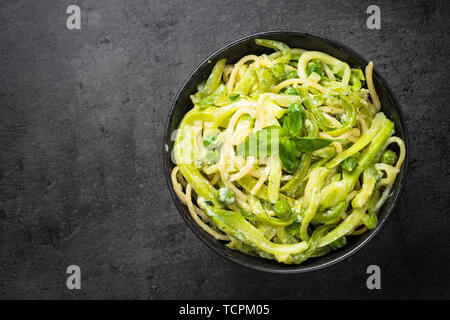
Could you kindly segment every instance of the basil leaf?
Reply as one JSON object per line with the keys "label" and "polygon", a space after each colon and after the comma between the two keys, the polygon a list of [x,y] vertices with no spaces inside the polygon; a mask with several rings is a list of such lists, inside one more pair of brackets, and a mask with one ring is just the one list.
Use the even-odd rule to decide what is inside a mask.
{"label": "basil leaf", "polygon": [[305,114],[305,110],[301,105],[297,103],[292,103],[289,107],[283,119],[283,129],[288,135],[292,136],[296,136],[300,134],[303,128],[303,123]]}
{"label": "basil leaf", "polygon": [[287,137],[281,137],[279,143],[279,152],[280,160],[285,170],[289,172],[293,172],[299,165],[299,163],[298,154],[296,150],[296,146],[295,142],[291,139]]}
{"label": "basil leaf", "polygon": [[334,141],[332,140],[323,138],[311,137],[293,137],[292,139],[295,144],[296,150],[298,152],[312,152],[323,148],[327,146]]}
{"label": "basil leaf", "polygon": [[237,147],[237,156],[249,156],[264,157],[269,155],[278,153],[278,147],[280,132],[280,127],[276,126],[269,126],[271,127],[266,127],[258,131],[247,136],[246,140]]}
{"label": "basil leaf", "polygon": [[229,99],[230,101],[234,101],[240,97],[240,94],[238,93],[233,94],[229,95]]}

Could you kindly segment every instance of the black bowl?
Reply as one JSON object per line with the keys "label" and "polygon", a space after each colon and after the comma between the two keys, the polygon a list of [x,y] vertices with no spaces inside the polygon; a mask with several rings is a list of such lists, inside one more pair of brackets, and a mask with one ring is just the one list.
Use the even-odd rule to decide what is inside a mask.
{"label": "black bowl", "polygon": [[[385,223],[397,202],[405,181],[408,159],[406,159],[388,199],[379,213],[379,222],[376,228],[359,236],[349,237],[347,246],[338,251],[334,251],[322,257],[309,259],[300,265],[287,265],[270,260],[251,256],[227,248],[223,242],[216,240],[199,227],[191,217],[188,211],[175,194],[170,177],[174,164],[171,159],[171,153],[173,145],[172,134],[179,124],[185,113],[193,107],[189,96],[196,92],[196,86],[208,77],[216,61],[227,57],[227,63],[234,63],[247,54],[260,54],[273,52],[273,50],[255,44],[254,38],[263,38],[281,41],[292,47],[321,51],[329,54],[348,63],[352,67],[361,67],[363,71],[368,62],[360,55],[346,46],[336,41],[302,32],[284,31],[271,31],[251,35],[235,41],[215,52],[196,68],[183,85],[176,97],[175,102],[170,111],[166,125],[164,141],[164,167],[168,185],[173,199],[179,212],[187,224],[192,230],[206,245],[225,258],[252,269],[268,272],[279,273],[300,273],[320,269],[343,260],[357,251],[373,238]],[[375,71],[373,76],[374,84],[382,105],[382,110],[395,124],[396,135],[404,140],[408,151],[409,149],[406,129],[403,116],[396,99],[383,78]]]}

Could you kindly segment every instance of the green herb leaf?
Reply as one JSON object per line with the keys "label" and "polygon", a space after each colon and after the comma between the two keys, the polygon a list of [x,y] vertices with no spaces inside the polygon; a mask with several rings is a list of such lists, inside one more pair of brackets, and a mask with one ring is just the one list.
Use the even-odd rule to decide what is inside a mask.
{"label": "green herb leaf", "polygon": [[295,144],[296,150],[298,152],[312,152],[323,148],[327,146],[331,143],[334,141],[330,139],[329,139],[313,137],[293,137],[292,139]]}
{"label": "green herb leaf", "polygon": [[249,156],[264,157],[269,155],[278,153],[278,146],[280,131],[280,127],[276,126],[271,126],[262,129],[256,132],[249,135],[244,142],[240,144],[237,148],[237,156]]}
{"label": "green herb leaf", "polygon": [[302,130],[305,113],[304,109],[301,105],[297,103],[292,103],[289,107],[283,119],[283,124],[282,129],[283,127],[284,132],[290,136],[296,136],[300,134]]}
{"label": "green herb leaf", "polygon": [[298,167],[300,162],[298,158],[299,154],[296,149],[296,145],[294,141],[287,137],[281,137],[279,143],[279,152],[280,160],[285,170],[289,172],[293,172]]}
{"label": "green herb leaf", "polygon": [[229,99],[230,101],[234,101],[238,99],[240,96],[240,94],[238,93],[233,94],[229,95]]}

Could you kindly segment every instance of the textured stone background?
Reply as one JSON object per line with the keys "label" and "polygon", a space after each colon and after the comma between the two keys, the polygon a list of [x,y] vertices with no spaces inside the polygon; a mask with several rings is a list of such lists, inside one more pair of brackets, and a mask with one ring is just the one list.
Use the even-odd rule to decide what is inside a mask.
{"label": "textured stone background", "polygon": [[[450,9],[446,1],[197,1],[90,0],[38,1],[2,1],[0,8],[0,298],[264,298],[287,299],[372,298],[450,298],[449,253],[449,133],[449,22]],[[190,72],[207,56],[228,42],[251,33],[274,29],[289,29],[312,32],[342,41],[373,61],[396,93],[406,117],[411,141],[409,177],[399,204],[388,222],[374,240],[349,259],[327,269],[303,275],[283,276],[254,272],[227,261],[206,248],[186,226],[177,212],[168,192],[162,167],[161,150],[164,123],[175,94]],[[68,31],[65,26],[65,8],[74,2],[82,8],[82,31]],[[65,286],[65,267],[75,263],[82,268],[82,291],[68,291]],[[366,266],[377,263],[382,268],[382,291],[366,290]],[[366,29],[366,8],[373,2],[381,6],[382,30]]]}

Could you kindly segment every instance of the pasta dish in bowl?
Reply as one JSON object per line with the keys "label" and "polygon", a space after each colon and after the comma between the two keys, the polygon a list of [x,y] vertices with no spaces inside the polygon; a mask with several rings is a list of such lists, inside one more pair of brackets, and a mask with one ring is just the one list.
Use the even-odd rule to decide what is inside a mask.
{"label": "pasta dish in bowl", "polygon": [[322,50],[299,46],[294,48],[269,33],[270,37],[248,37],[259,49],[229,60],[224,51],[212,64],[212,59],[204,65],[207,77],[198,80],[192,93],[183,91],[190,101],[190,106],[184,106],[187,112],[179,115],[179,121],[170,128],[173,144],[166,151],[171,153],[170,187],[189,214],[187,218],[216,244],[220,242],[227,252],[237,251],[254,259],[269,260],[280,266],[269,269],[283,270],[283,265],[298,271],[305,264],[332,256],[336,260],[349,244],[355,246],[354,238],[361,237],[379,227],[379,213],[392,196],[394,189],[399,189],[398,177],[402,172],[406,156],[403,130],[391,118],[390,112],[386,113],[375,86],[372,63],[354,65]]}

